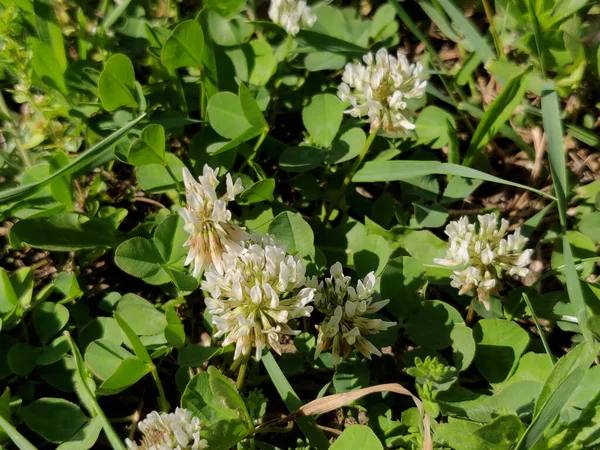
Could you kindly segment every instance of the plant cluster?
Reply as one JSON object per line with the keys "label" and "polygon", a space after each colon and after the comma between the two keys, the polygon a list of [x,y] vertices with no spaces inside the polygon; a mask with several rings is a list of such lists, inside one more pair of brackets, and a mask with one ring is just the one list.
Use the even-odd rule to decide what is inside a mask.
{"label": "plant cluster", "polygon": [[0,449],[239,450],[384,450],[576,450],[600,448],[600,296],[598,247],[600,243],[600,77],[599,6],[592,2],[539,0],[476,2],[448,0],[203,0],[199,2],[156,0],[0,0]]}

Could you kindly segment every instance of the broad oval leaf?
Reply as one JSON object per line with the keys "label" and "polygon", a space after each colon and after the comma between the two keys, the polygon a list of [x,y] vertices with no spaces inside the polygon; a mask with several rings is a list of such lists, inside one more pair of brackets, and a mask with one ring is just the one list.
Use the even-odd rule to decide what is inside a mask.
{"label": "broad oval leaf", "polygon": [[128,57],[122,54],[115,54],[108,59],[100,76],[98,83],[99,96],[105,110],[112,111],[120,107],[137,107],[136,97],[135,76],[133,65]]}
{"label": "broad oval leaf", "polygon": [[188,20],[179,24],[165,42],[162,48],[161,55],[161,61],[166,68],[172,70],[182,67],[198,67],[202,64],[202,60],[204,48],[204,36],[203,31],[199,23],[194,20]]}

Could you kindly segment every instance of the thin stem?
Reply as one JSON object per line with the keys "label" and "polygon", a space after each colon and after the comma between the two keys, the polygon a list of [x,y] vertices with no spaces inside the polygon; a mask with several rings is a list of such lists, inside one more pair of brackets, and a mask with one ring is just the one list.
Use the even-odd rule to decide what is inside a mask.
{"label": "thin stem", "polygon": [[334,200],[329,206],[324,219],[324,223],[328,222],[333,211],[334,210],[344,194],[354,175],[357,170],[360,166],[372,144],[377,134],[378,130],[374,130],[376,131],[371,132],[360,153],[350,170],[344,179],[342,184],[339,189]]}
{"label": "thin stem", "polygon": [[475,317],[475,313],[474,302],[476,300],[472,300],[469,305],[469,306],[466,319],[466,324],[467,326],[471,325]]}
{"label": "thin stem", "polygon": [[264,174],[262,170],[258,170],[254,163],[254,161],[262,144],[266,138],[268,134],[269,130],[267,128],[260,136],[253,148],[252,153],[243,163],[239,170],[241,173],[247,164],[254,170],[259,180],[263,180],[265,178]]}
{"label": "thin stem", "polygon": [[526,293],[523,293],[523,297],[526,303],[529,308],[532,318],[536,326],[546,352],[553,366],[556,362],[555,358],[551,351],[543,331],[539,323],[537,316],[535,312],[528,296]]}
{"label": "thin stem", "polygon": [[200,118],[205,121],[206,113],[206,108],[207,98],[205,85],[203,81],[201,76],[199,80],[200,80]]}
{"label": "thin stem", "polygon": [[249,359],[250,359],[249,355],[245,356],[244,356],[239,368],[238,374],[236,382],[236,386],[237,390],[241,392],[244,386],[244,384],[249,363]]}
{"label": "thin stem", "polygon": [[164,389],[156,367],[153,363],[151,367],[151,372],[159,393],[159,406],[163,412],[170,412],[170,405],[166,397]]}
{"label": "thin stem", "polygon": [[31,444],[24,436],[20,434],[14,426],[6,419],[0,414],[0,429],[3,429],[6,434],[20,450],[36,450],[36,447]]}
{"label": "thin stem", "polygon": [[504,54],[502,45],[493,20],[493,14],[490,6],[488,0],[482,0],[486,16],[490,25],[490,29],[491,31],[498,56],[499,59],[504,59]]}

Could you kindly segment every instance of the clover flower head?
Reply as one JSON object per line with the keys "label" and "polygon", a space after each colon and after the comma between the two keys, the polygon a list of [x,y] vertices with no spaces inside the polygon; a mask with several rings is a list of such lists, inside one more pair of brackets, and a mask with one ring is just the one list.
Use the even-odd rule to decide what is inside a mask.
{"label": "clover flower head", "polygon": [[219,171],[205,165],[203,169],[203,174],[196,181],[187,168],[182,169],[186,193],[187,206],[178,210],[185,222],[184,229],[189,235],[189,239],[183,244],[190,247],[185,263],[186,266],[194,262],[193,274],[196,278],[203,268],[213,267],[220,273],[224,271],[222,255],[225,251],[241,250],[240,242],[247,237],[243,229],[231,222],[231,213],[227,208],[228,203],[233,200],[243,189],[240,178],[233,182],[230,174],[226,174],[226,193],[220,197],[217,196],[216,189],[219,184],[217,177]]}
{"label": "clover flower head", "polygon": [[387,304],[389,300],[373,302],[374,287],[376,283],[375,273],[371,272],[363,279],[357,282],[356,287],[350,286],[351,278],[343,274],[342,265],[337,261],[330,269],[331,277],[319,282],[316,277],[311,278],[307,284],[317,290],[314,296],[315,308],[326,316],[319,328],[315,358],[323,351],[331,349],[334,364],[337,365],[340,355],[344,358],[348,357],[354,348],[370,359],[372,353],[380,357],[382,352],[363,336],[377,333],[395,325],[396,323],[368,317],[367,315],[377,312]]}
{"label": "clover flower head", "polygon": [[317,18],[305,0],[272,0],[269,7],[268,14],[270,19],[275,23],[283,27],[289,34],[294,36],[299,32],[301,27],[310,27],[316,22]]}
{"label": "clover flower head", "polygon": [[464,294],[475,289],[479,298],[489,310],[489,299],[491,293],[496,293],[504,273],[510,276],[525,277],[529,271],[528,267],[531,261],[532,249],[522,250],[528,239],[521,235],[520,227],[511,234],[507,234],[509,223],[506,219],[501,219],[499,228],[496,216],[492,214],[478,216],[478,226],[474,223],[469,223],[468,218],[465,216],[456,221],[451,222],[446,226],[445,233],[449,238],[450,246],[444,259],[435,259],[435,263],[450,267],[462,267],[454,271],[451,280],[451,286],[460,289],[459,294]]}
{"label": "clover flower head", "polygon": [[410,65],[405,55],[399,52],[396,57],[389,54],[386,49],[379,49],[374,58],[371,52],[363,57],[364,65],[359,62],[346,65],[338,91],[338,96],[342,101],[350,103],[352,107],[344,112],[354,117],[360,117],[367,116],[367,122],[371,124],[370,132],[374,133],[381,128],[390,136],[395,136],[406,134],[407,130],[413,130],[416,126],[409,120],[416,114],[408,108],[407,100],[413,98],[421,98],[424,94],[427,82],[421,78],[423,68],[419,62]]}
{"label": "clover flower head", "polygon": [[225,336],[223,346],[236,343],[234,359],[249,355],[252,347],[255,347],[255,355],[259,360],[264,347],[270,348],[281,354],[281,336],[300,334],[293,327],[293,320],[302,317],[309,317],[313,309],[310,304],[313,300],[315,289],[305,286],[305,267],[298,256],[291,256],[281,247],[277,245],[271,236],[253,238],[244,243],[241,251],[226,252],[223,256],[224,272],[208,269],[201,287],[207,294],[205,301],[209,312],[213,315],[212,320],[217,330],[216,337]]}
{"label": "clover flower head", "polygon": [[174,413],[159,413],[154,411],[147,415],[147,417],[138,424],[138,428],[143,436],[139,444],[127,438],[125,444],[129,450],[199,450],[208,448],[207,441],[200,438],[200,422],[197,417],[193,417],[191,411],[177,407]]}

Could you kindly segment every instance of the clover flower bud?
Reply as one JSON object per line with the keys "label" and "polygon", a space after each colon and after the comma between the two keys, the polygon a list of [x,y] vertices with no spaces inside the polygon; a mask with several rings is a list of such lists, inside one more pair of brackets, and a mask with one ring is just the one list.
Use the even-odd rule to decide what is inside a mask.
{"label": "clover flower bud", "polygon": [[218,172],[205,164],[203,171],[203,175],[198,177],[198,181],[195,180],[187,168],[182,169],[186,193],[187,206],[178,210],[185,222],[184,229],[189,235],[189,239],[183,244],[190,247],[185,263],[187,265],[194,263],[193,274],[196,278],[204,268],[214,267],[219,273],[223,272],[222,254],[226,251],[241,251],[240,242],[248,236],[243,229],[231,222],[231,213],[227,208],[228,202],[232,201],[243,189],[240,178],[233,182],[230,174],[226,174],[226,193],[219,198],[216,192],[219,182],[217,178]]}
{"label": "clover flower bud", "polygon": [[283,27],[289,34],[294,36],[299,32],[301,27],[309,28],[316,22],[317,18],[305,0],[272,0],[269,7],[268,14],[270,19],[275,23]]}
{"label": "clover flower bud", "polygon": [[470,224],[466,216],[450,223],[446,226],[445,233],[449,238],[450,245],[445,258],[433,260],[438,264],[450,267],[462,266],[462,269],[455,270],[451,278],[451,286],[460,289],[459,294],[464,294],[475,289],[479,298],[489,310],[490,294],[497,293],[503,275],[525,277],[529,272],[528,267],[531,261],[532,249],[522,250],[528,239],[521,235],[520,227],[507,236],[509,224],[508,220],[502,219],[499,228],[495,214],[478,215],[479,228],[475,223]]}
{"label": "clover flower bud", "polygon": [[337,365],[340,355],[344,358],[348,357],[354,348],[370,360],[372,353],[380,357],[382,352],[363,336],[377,333],[395,325],[396,323],[368,317],[368,315],[377,312],[387,304],[389,300],[373,302],[374,287],[377,282],[373,272],[369,273],[364,279],[358,281],[355,288],[350,286],[351,278],[343,274],[342,266],[338,261],[330,269],[331,277],[319,282],[315,276],[306,284],[316,289],[315,298],[315,308],[326,316],[319,328],[315,358],[323,351],[331,349],[334,364]]}
{"label": "clover flower bud", "polygon": [[302,317],[309,317],[313,309],[310,304],[313,300],[315,289],[305,286],[305,267],[298,256],[288,255],[283,248],[277,245],[271,236],[255,238],[243,243],[241,251],[226,252],[223,256],[223,264],[226,270],[221,272],[212,268],[205,271],[205,280],[200,287],[207,293],[205,301],[208,311],[213,315],[212,320],[217,330],[215,337],[225,336],[223,347],[235,342],[234,360],[242,360],[239,356],[247,357],[254,346],[256,359],[260,359],[263,348],[271,348],[281,355],[281,347],[280,343],[282,335],[296,335],[301,332],[293,328],[293,320]]}
{"label": "clover flower bud", "polygon": [[137,443],[127,438],[125,444],[129,450],[196,450],[207,449],[208,445],[206,440],[200,439],[200,422],[197,417],[193,417],[191,411],[183,408],[176,408],[175,413],[159,413],[154,411],[147,415],[147,417],[138,424],[138,428],[142,435],[142,439]]}
{"label": "clover flower bud", "polygon": [[406,134],[407,130],[413,130],[416,126],[410,121],[416,114],[409,109],[406,100],[413,98],[421,98],[424,94],[427,82],[421,78],[422,68],[420,63],[410,64],[404,54],[398,52],[396,57],[389,54],[386,49],[379,49],[374,58],[371,52],[363,57],[364,65],[359,62],[354,64],[350,63],[346,65],[338,91],[338,96],[342,101],[350,103],[352,107],[344,112],[354,117],[360,117],[367,116],[367,122],[371,124],[370,132],[375,134],[381,127],[389,136],[396,136]]}

